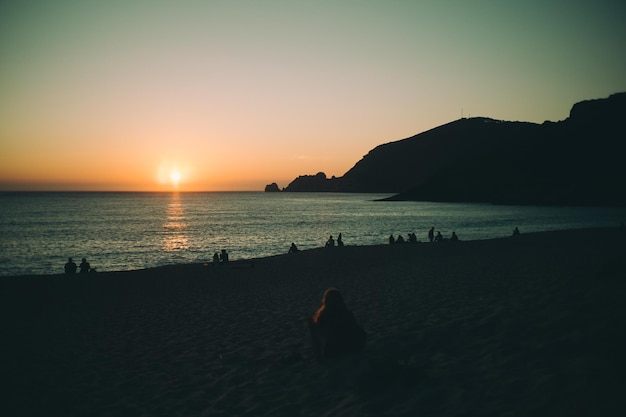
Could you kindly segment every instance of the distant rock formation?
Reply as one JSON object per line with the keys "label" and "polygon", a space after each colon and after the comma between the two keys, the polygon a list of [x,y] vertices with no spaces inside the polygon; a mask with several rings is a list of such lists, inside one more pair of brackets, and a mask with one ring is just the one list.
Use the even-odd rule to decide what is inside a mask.
{"label": "distant rock formation", "polygon": [[558,122],[533,123],[500,121],[487,118],[460,119],[406,139],[377,146],[341,177],[328,179],[325,174],[297,177],[284,191],[325,191],[379,193],[398,193],[390,199],[398,200],[486,202],[516,204],[626,205],[626,194],[621,189],[626,182],[626,168],[623,151],[626,134],[626,123],[621,121],[621,115],[626,114],[626,93],[618,93],[605,99],[584,101],[573,105],[568,119]]}
{"label": "distant rock formation", "polygon": [[306,175],[300,176],[290,183],[284,190],[288,192],[323,192],[334,191],[333,184],[336,184],[334,176],[332,179],[328,179],[324,172],[319,172],[314,175]]}
{"label": "distant rock formation", "polygon": [[281,191],[278,186],[277,183],[272,183],[265,186],[265,192],[279,192]]}

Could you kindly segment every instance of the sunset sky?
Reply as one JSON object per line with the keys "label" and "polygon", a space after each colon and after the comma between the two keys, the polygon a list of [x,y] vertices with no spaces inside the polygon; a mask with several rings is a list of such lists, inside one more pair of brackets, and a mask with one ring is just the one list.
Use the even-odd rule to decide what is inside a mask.
{"label": "sunset sky", "polygon": [[466,1],[297,1],[141,1],[37,0],[0,2],[0,190],[182,190],[211,191],[261,190],[272,181],[283,187],[299,175],[318,173],[341,176],[376,145],[408,137],[464,116],[539,122],[565,120],[573,103],[626,90],[626,1]]}

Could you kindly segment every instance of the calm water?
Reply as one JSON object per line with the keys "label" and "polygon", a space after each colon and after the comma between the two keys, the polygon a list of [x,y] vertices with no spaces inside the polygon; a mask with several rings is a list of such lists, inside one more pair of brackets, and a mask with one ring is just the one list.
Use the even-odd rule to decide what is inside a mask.
{"label": "calm water", "polygon": [[409,202],[376,202],[372,200],[388,195],[307,193],[250,193],[0,193],[0,276],[28,274],[62,273],[67,257],[72,256],[78,264],[83,256],[99,271],[127,270],[177,263],[204,262],[210,260],[214,252],[227,248],[232,259],[246,259],[285,253],[293,241],[302,249],[322,246],[330,234],[336,236],[341,232],[346,245],[386,244],[389,235],[416,233],[419,240],[424,241],[429,228],[433,226],[447,237],[455,230],[462,241],[508,236],[516,225],[524,232],[595,226],[616,226],[626,219],[626,208],[585,208],[497,206],[482,204],[464,204]]}

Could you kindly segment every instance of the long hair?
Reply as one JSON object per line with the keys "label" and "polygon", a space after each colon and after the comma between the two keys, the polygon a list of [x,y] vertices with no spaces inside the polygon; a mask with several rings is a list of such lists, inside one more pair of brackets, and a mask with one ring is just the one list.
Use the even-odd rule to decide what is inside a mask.
{"label": "long hair", "polygon": [[313,318],[314,322],[318,322],[321,315],[341,313],[347,310],[343,297],[339,291],[335,288],[330,288],[325,291],[322,299],[322,303],[321,307],[317,310]]}

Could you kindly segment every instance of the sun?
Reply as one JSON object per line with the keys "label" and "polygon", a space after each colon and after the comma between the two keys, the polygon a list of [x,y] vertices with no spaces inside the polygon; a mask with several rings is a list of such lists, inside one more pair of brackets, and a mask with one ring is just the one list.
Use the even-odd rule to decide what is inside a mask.
{"label": "sun", "polygon": [[165,191],[165,190],[178,191],[184,189],[192,178],[192,169],[188,164],[163,160],[157,168],[155,179],[160,190]]}
{"label": "sun", "polygon": [[181,175],[179,171],[172,171],[170,175],[170,178],[174,186],[178,186],[180,182],[181,178]]}

